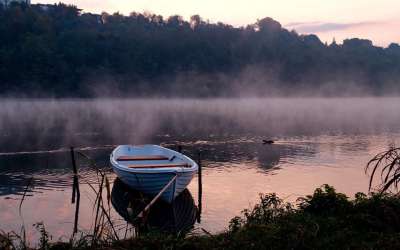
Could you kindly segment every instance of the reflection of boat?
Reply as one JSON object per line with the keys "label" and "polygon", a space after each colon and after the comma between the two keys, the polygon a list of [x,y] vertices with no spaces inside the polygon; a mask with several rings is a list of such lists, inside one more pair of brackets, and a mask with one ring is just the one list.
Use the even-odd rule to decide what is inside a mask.
{"label": "reflection of boat", "polygon": [[[178,197],[177,196],[172,204],[161,201],[156,202],[151,208],[147,217],[147,224],[150,229],[154,229],[158,231],[174,233],[179,232],[186,232],[192,228],[195,222],[197,214],[197,209],[194,203],[193,197],[187,189],[184,189]],[[131,189],[118,178],[117,178],[114,183],[111,196],[111,201],[116,211],[127,221],[131,223],[135,223],[134,220],[146,205],[146,197],[141,192]]]}
{"label": "reflection of boat", "polygon": [[193,160],[182,154],[166,148],[155,145],[134,146],[128,145],[122,145],[115,148],[110,157],[111,163],[115,172],[122,181],[134,189],[138,190],[148,195],[155,196],[167,186],[166,190],[162,194],[160,198],[170,203],[184,190],[198,170],[198,166]]}

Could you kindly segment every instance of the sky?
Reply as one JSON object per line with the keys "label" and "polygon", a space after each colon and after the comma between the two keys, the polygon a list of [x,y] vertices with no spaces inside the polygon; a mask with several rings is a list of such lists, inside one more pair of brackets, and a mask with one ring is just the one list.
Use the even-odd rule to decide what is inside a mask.
{"label": "sky", "polygon": [[[118,12],[128,14],[133,11],[140,12],[146,11],[167,16],[178,14],[187,19],[192,15],[197,14],[213,22],[219,21],[237,26],[251,24],[264,17],[271,17],[279,22],[286,28],[290,30],[294,29],[302,34],[317,34],[321,40],[329,43],[334,39],[340,43],[343,39],[355,37],[369,39],[373,41],[375,45],[386,46],[392,42],[400,43],[400,0],[336,0],[332,1],[322,0],[208,0],[61,0],[63,3],[73,4],[87,12],[101,13],[103,11],[110,13]],[[33,0],[32,3],[58,3],[60,0]]]}

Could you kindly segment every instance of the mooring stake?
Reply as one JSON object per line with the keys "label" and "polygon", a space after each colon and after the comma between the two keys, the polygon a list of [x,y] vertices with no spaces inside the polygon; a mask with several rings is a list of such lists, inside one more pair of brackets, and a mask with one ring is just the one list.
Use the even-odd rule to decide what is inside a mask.
{"label": "mooring stake", "polygon": [[79,213],[80,197],[79,182],[78,175],[78,171],[75,158],[74,148],[72,146],[70,149],[72,164],[74,174],[73,181],[73,188],[72,199],[72,203],[75,203],[75,195],[76,197],[76,207],[75,212],[74,225],[73,234],[77,233],[78,219]]}
{"label": "mooring stake", "polygon": [[74,204],[76,199],[75,196],[76,198],[76,191],[75,176],[77,171],[76,166],[75,158],[74,153],[74,149],[72,146],[70,149],[71,158],[72,162],[72,166],[74,175],[73,177],[72,192],[71,203]]}
{"label": "mooring stake", "polygon": [[201,151],[199,151],[198,154],[198,205],[197,222],[200,223],[201,221],[202,203],[202,172],[201,155]]}

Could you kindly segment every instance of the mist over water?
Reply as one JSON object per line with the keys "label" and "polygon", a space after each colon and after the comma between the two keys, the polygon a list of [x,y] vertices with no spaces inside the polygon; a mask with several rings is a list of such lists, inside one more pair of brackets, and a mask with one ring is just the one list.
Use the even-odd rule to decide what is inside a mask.
{"label": "mist over water", "polygon": [[0,104],[0,153],[11,152],[55,149],[72,146],[97,146],[102,145],[156,143],[166,134],[171,140],[189,138],[201,140],[210,136],[221,137],[232,135],[245,135],[277,138],[289,136],[353,133],[381,133],[399,130],[400,114],[398,110],[400,98],[285,98],[251,99],[241,99],[106,99],[84,100],[16,100],[10,99],[2,100]]}
{"label": "mist over water", "polygon": [[[159,144],[174,149],[179,145],[183,146],[184,153],[196,160],[198,151],[202,150],[203,176],[203,208],[202,223],[194,225],[215,233],[225,229],[230,219],[257,202],[259,193],[275,192],[284,199],[293,202],[300,196],[308,195],[317,187],[325,183],[333,185],[341,192],[351,196],[360,191],[366,192],[368,187],[368,176],[364,171],[365,164],[377,153],[400,143],[400,98],[259,98],[221,99],[105,99],[83,100],[79,99],[63,100],[4,99],[0,101],[0,220],[4,230],[20,230],[20,218],[17,211],[20,198],[28,181],[33,177],[33,184],[24,203],[23,210],[26,226],[41,221],[55,238],[71,234],[74,206],[70,204],[71,188],[71,169],[69,147],[73,146],[90,156],[114,178],[109,162],[109,155],[114,145],[125,144]],[[91,225],[93,195],[87,185],[81,183],[82,196],[80,230],[88,230]],[[82,181],[96,182],[96,174],[82,159],[78,159]],[[191,194],[197,202],[197,178],[188,186]],[[276,140],[274,145],[262,145],[263,138]],[[30,238],[34,240],[38,236],[33,228],[28,228]],[[124,225],[123,219],[113,210],[113,218]]]}

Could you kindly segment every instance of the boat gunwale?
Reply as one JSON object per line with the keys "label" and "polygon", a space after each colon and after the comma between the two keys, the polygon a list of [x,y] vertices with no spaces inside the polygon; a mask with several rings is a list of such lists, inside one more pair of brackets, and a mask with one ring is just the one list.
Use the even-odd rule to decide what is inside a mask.
{"label": "boat gunwale", "polygon": [[[132,145],[120,145],[115,148],[112,152],[110,156],[110,161],[113,166],[121,171],[132,173],[151,174],[166,173],[175,174],[173,173],[198,172],[198,165],[195,161],[183,154],[173,150],[157,145],[148,144],[146,145],[142,145],[138,146]],[[188,163],[192,167],[181,167],[159,168],[130,168],[127,166],[118,163],[117,159],[114,156],[117,151],[122,148],[127,146],[135,148],[150,147],[155,147],[161,150],[169,151],[170,153],[178,156]]]}

